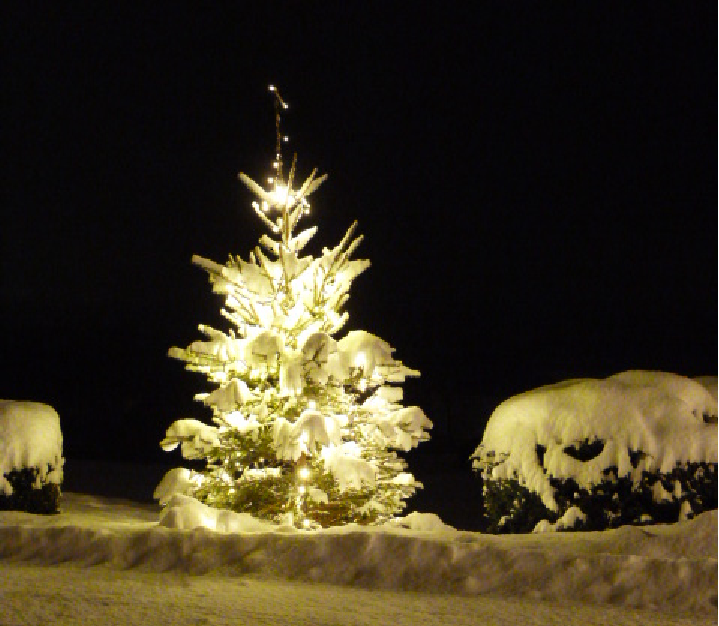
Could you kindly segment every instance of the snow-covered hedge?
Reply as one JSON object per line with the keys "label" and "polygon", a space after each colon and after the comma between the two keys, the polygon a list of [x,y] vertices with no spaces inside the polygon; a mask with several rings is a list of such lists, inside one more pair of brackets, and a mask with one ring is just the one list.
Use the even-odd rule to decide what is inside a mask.
{"label": "snow-covered hedge", "polygon": [[59,416],[53,408],[45,404],[26,401],[0,400],[0,510],[20,510],[32,513],[52,513],[57,512],[63,475],[62,438]]}
{"label": "snow-covered hedge", "polygon": [[589,379],[571,380],[526,392],[503,402],[490,417],[481,443],[472,455],[473,467],[483,477],[486,522],[489,532],[524,532],[557,529],[599,530],[620,525],[678,521],[717,507],[717,377],[694,379],[662,372],[629,371],[601,380]]}

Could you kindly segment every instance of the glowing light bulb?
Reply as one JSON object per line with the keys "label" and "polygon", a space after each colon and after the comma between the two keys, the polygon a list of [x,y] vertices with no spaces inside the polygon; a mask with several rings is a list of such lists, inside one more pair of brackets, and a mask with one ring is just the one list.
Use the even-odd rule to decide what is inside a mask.
{"label": "glowing light bulb", "polygon": [[305,529],[309,529],[311,525],[311,521],[307,518],[305,518],[302,523],[302,524]]}
{"label": "glowing light bulb", "polygon": [[273,85],[269,85],[268,88],[270,92],[274,92],[276,91],[276,87]]}
{"label": "glowing light bulb", "polygon": [[252,204],[253,208],[257,209],[255,210],[259,209],[260,206],[258,202],[257,201],[253,201]]}
{"label": "glowing light bulb", "polygon": [[310,470],[306,467],[301,467],[298,473],[300,479],[304,481],[308,480],[310,476]]}
{"label": "glowing light bulb", "polygon": [[308,403],[308,407],[313,410],[316,409],[316,403],[314,400],[310,400]]}
{"label": "glowing light bulb", "polygon": [[268,176],[267,181],[269,184],[273,184],[274,182],[274,177],[269,177]]}
{"label": "glowing light bulb", "polygon": [[287,142],[289,141],[289,137],[287,135],[283,136],[283,142]]}
{"label": "glowing light bulb", "polygon": [[272,193],[273,199],[275,204],[283,204],[286,202],[288,195],[288,190],[286,186],[277,184]]}
{"label": "glowing light bulb", "polygon": [[[276,207],[284,206],[288,205],[292,207],[295,203],[295,196],[291,193],[287,186],[277,183],[271,193],[272,199],[272,205]],[[303,198],[302,204],[308,207],[310,206]]]}
{"label": "glowing light bulb", "polygon": [[306,489],[304,485],[300,485],[298,489],[298,493],[303,494],[306,492]]}

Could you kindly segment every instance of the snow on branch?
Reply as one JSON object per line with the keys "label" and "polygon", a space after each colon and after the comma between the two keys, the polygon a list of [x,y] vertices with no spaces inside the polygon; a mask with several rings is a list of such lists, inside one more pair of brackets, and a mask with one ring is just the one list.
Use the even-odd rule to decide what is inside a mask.
{"label": "snow on branch", "polygon": [[187,418],[175,421],[167,430],[165,438],[159,443],[165,451],[172,451],[180,444],[183,457],[189,460],[203,458],[213,448],[219,445],[219,432],[217,428],[194,419]]}

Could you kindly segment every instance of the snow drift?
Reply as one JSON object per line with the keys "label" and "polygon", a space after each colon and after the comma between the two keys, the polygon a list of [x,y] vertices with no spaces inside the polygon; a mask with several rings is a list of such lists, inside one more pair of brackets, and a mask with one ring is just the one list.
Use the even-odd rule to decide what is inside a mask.
{"label": "snow drift", "polygon": [[[52,517],[15,512],[0,512],[0,559],[48,564],[63,563],[147,571],[244,576],[347,585],[371,589],[404,590],[471,595],[485,594],[562,601],[570,597],[576,601],[685,612],[706,616],[716,611],[717,567],[717,512],[713,511],[681,523],[644,528],[626,527],[611,531],[586,533],[497,536],[457,531],[442,525],[435,516],[414,515],[381,527],[348,526],[316,531],[303,531],[240,517],[225,521],[234,532],[213,531],[203,527],[181,530],[158,524],[159,507],[65,493],[60,514]],[[171,525],[169,512],[164,522]]]}

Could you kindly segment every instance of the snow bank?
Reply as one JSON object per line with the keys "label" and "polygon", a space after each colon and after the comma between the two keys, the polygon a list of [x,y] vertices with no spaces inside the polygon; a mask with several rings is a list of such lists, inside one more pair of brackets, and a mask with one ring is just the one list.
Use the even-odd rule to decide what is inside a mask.
{"label": "snow bank", "polygon": [[270,531],[275,529],[276,525],[269,522],[257,519],[246,513],[239,513],[210,507],[187,495],[173,494],[159,517],[159,525],[180,530],[190,530],[201,528],[224,532],[238,533],[243,532]]}
{"label": "snow bank", "polygon": [[59,416],[53,408],[45,404],[27,401],[0,400],[0,494],[12,495],[12,487],[5,477],[10,471],[26,468],[38,468],[37,479],[43,484],[48,483],[61,484],[64,459],[62,457],[62,436]]}
{"label": "snow bank", "polygon": [[[471,595],[487,594],[564,602],[569,597],[575,601],[688,612],[704,617],[716,612],[717,566],[717,511],[705,513],[690,521],[644,528],[628,527],[603,532],[587,533],[498,536],[456,531],[441,524],[436,516],[413,514],[393,526],[375,527],[348,526],[318,531],[301,531],[288,527],[266,527],[262,522],[252,523],[244,517],[238,527],[227,518],[223,527],[218,513],[216,525],[220,532],[201,527],[179,531],[157,523],[159,507],[65,493],[59,516],[46,517],[17,512],[0,512],[0,559],[50,564],[69,562],[85,566],[104,564],[110,568],[234,576],[251,575],[269,579],[349,585],[371,589],[404,590]],[[402,529],[402,524],[425,530]],[[164,513],[165,524],[173,514]]]}
{"label": "snow bank", "polygon": [[[270,532],[292,532],[296,528],[290,523],[280,525],[267,521],[258,519],[248,514],[213,508],[204,504],[190,496],[174,493],[166,500],[166,506],[159,515],[159,526],[181,530],[190,530],[201,528],[217,531],[234,533],[263,531]],[[417,531],[444,532],[456,532],[454,528],[444,524],[437,514],[414,512],[406,516],[391,518],[384,526],[388,528],[407,529]]]}
{"label": "snow bank", "polygon": [[[489,467],[491,478],[502,480],[516,477],[520,483],[540,496],[545,506],[555,512],[559,510],[549,478],[574,479],[581,488],[587,489],[602,482],[606,468],[617,467],[618,477],[629,476],[638,481],[644,471],[668,473],[679,463],[717,463],[717,398],[708,390],[712,381],[706,376],[701,383],[682,376],[660,372],[628,371],[602,380],[590,379],[571,380],[530,391],[511,398],[501,404],[490,417],[481,443],[472,456],[476,468]],[[603,450],[594,458],[584,462],[566,453],[566,448],[588,441],[604,441]],[[631,451],[641,451],[643,455],[637,464],[632,464]],[[538,445],[544,450],[542,459],[537,453]]]}

